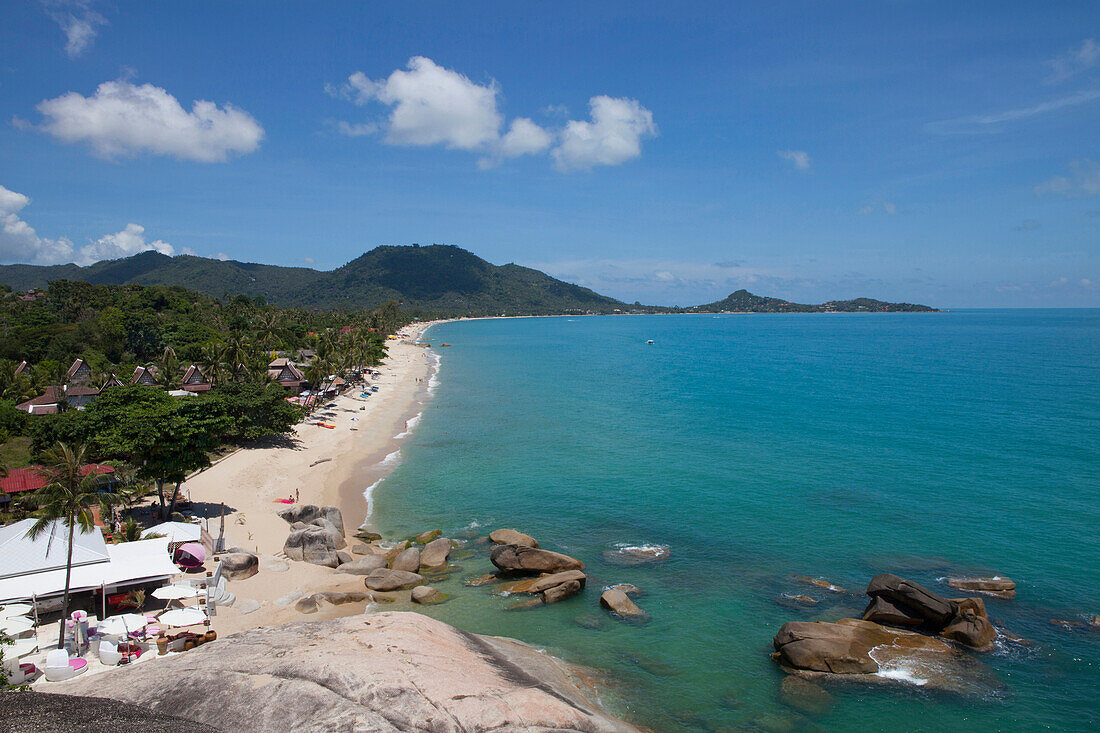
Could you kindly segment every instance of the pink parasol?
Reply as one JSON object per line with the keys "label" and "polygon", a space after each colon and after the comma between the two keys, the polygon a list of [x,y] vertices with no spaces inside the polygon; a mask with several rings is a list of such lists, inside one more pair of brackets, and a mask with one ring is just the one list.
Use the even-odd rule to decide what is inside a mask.
{"label": "pink parasol", "polygon": [[206,558],[206,550],[200,543],[184,543],[178,547],[174,554],[174,560],[178,565],[188,568],[194,568],[202,565]]}

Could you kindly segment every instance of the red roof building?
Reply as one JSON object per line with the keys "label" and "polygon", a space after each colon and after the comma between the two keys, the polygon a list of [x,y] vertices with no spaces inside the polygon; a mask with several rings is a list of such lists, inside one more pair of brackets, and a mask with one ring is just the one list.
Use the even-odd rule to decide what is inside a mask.
{"label": "red roof building", "polygon": [[191,365],[186,371],[182,380],[182,389],[189,392],[204,392],[210,390],[212,385],[205,377],[199,367],[195,365]]}
{"label": "red roof building", "polygon": [[[49,476],[41,466],[30,466],[24,468],[10,469],[7,476],[0,478],[0,488],[3,492],[0,496],[0,503],[11,501],[6,496],[24,492],[36,491],[46,486],[49,481]],[[111,465],[101,464],[87,464],[82,467],[82,475],[97,474],[103,475],[113,474],[115,469]]]}

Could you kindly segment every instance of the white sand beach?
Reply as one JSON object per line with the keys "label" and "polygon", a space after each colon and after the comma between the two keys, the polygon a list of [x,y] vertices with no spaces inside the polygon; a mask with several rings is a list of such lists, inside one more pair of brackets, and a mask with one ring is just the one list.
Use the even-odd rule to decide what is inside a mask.
{"label": "white sand beach", "polygon": [[[185,482],[181,488],[197,507],[203,507],[210,516],[210,532],[218,536],[217,505],[225,501],[227,546],[238,546],[261,555],[261,571],[250,579],[233,581],[228,589],[239,599],[234,607],[218,608],[214,626],[220,634],[258,626],[303,619],[294,609],[294,598],[320,591],[364,591],[362,577],[338,573],[321,566],[278,558],[290,528],[275,512],[287,506],[277,500],[298,496],[301,504],[334,505],[340,507],[349,541],[368,513],[363,491],[393,470],[398,451],[411,421],[427,399],[432,360],[427,349],[413,343],[431,323],[407,326],[402,339],[388,341],[388,356],[378,369],[380,376],[370,381],[380,389],[364,398],[357,387],[329,403],[296,428],[285,446],[244,448]],[[361,612],[363,603],[324,607],[314,618]],[[247,600],[256,600],[262,607],[246,615],[239,612]],[[335,425],[334,430],[316,426],[317,421]]]}

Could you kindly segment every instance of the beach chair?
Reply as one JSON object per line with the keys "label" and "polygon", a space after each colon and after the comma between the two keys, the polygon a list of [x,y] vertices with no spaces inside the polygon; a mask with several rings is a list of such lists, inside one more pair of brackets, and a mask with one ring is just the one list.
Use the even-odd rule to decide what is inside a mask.
{"label": "beach chair", "polygon": [[98,655],[101,663],[107,666],[115,666],[119,664],[123,658],[123,654],[118,651],[117,646],[114,642],[106,639],[102,639],[99,644]]}
{"label": "beach chair", "polygon": [[52,649],[47,653],[44,673],[47,681],[55,682],[69,679],[87,671],[88,665],[87,661],[83,659],[70,659],[68,653],[63,649]]}

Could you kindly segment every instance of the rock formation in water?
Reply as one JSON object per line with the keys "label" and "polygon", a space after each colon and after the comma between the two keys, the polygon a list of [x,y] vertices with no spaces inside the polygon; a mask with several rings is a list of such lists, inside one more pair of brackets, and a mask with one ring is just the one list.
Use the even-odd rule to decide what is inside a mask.
{"label": "rock formation in water", "polygon": [[583,570],[585,566],[581,561],[566,555],[547,550],[520,545],[498,545],[492,549],[490,556],[491,561],[501,572],[520,574],[553,573],[569,570]]}
{"label": "rock formation in water", "polygon": [[512,640],[468,634],[416,613],[383,613],[252,629],[152,663],[119,668],[51,686],[51,692],[112,698],[237,733],[264,733],[275,730],[384,731],[430,730],[445,733],[479,730],[564,730],[594,733],[637,730],[597,708],[595,695],[565,663]]}

